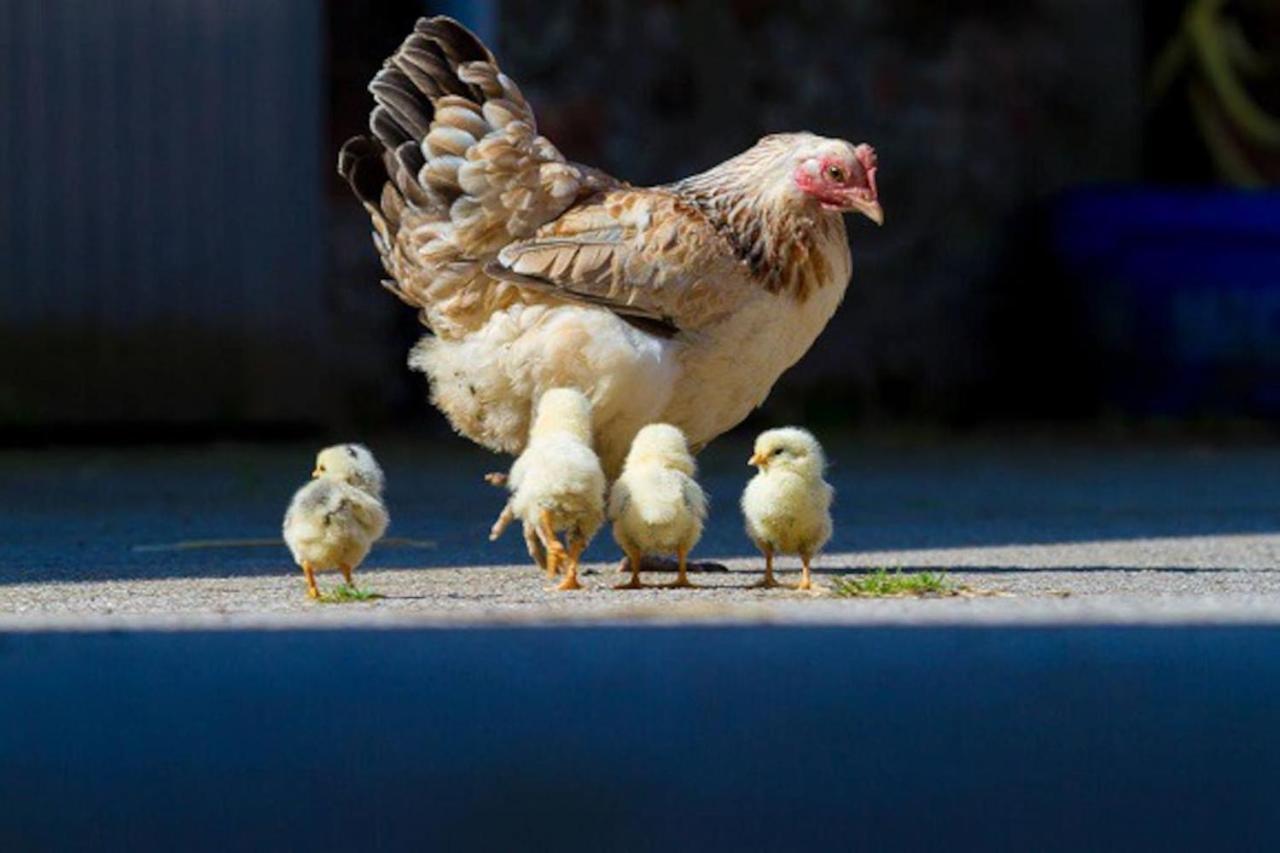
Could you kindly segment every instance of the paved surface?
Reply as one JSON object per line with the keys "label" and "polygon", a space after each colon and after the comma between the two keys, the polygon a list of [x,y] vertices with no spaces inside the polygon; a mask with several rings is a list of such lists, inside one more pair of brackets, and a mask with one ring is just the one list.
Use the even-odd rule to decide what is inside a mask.
{"label": "paved surface", "polygon": [[481,478],[498,460],[457,440],[373,442],[389,474],[394,543],[376,550],[359,576],[362,586],[386,596],[376,602],[330,605],[310,603],[282,545],[271,544],[291,491],[309,472],[313,447],[224,445],[199,448],[0,453],[0,627],[383,625],[586,621],[868,623],[959,622],[1280,622],[1280,449],[1110,446],[960,440],[929,444],[829,440],[837,498],[837,534],[818,566],[823,576],[855,575],[877,567],[944,570],[970,594],[941,600],[846,600],[820,595],[749,590],[761,566],[742,533],[736,500],[747,476],[747,437],[722,440],[701,461],[714,510],[698,557],[721,560],[733,571],[697,577],[705,590],[614,592],[616,549],[605,531],[589,550],[588,592],[552,593],[524,559],[516,533],[493,545],[485,534],[502,500]]}

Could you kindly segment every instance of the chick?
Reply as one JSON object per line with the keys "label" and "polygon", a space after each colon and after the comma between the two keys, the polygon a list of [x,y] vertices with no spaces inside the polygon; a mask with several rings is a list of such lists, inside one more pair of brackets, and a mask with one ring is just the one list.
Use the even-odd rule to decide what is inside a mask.
{"label": "chick", "polygon": [[373,543],[383,535],[390,520],[381,498],[385,478],[372,453],[362,444],[344,444],[326,448],[318,454],[312,475],[313,480],[295,493],[284,518],[283,535],[294,559],[304,572],[310,597],[318,598],[319,594],[314,575],[317,570],[340,569],[348,586],[352,583],[352,573],[366,557]]}
{"label": "chick", "polygon": [[796,589],[812,589],[810,560],[828,541],[832,532],[831,504],[834,490],[823,479],[825,460],[822,448],[812,434],[802,429],[788,427],[766,431],[758,437],[748,464],[760,468],[744,490],[741,503],[748,535],[765,556],[765,576],[756,586],[770,588],[779,585],[773,576],[772,564],[774,553],[798,554],[802,560],[803,576]]}
{"label": "chick", "polygon": [[658,554],[674,554],[678,560],[678,576],[670,587],[693,587],[687,576],[687,554],[700,538],[707,510],[705,494],[694,478],[696,466],[683,433],[677,427],[666,424],[653,424],[643,428],[634,438],[621,474],[611,489],[608,508],[615,539],[627,556],[632,579],[616,588],[639,588],[643,586],[639,578],[642,556]]}
{"label": "chick", "polygon": [[[603,522],[606,480],[599,459],[592,446],[591,404],[582,392],[566,388],[552,388],[539,399],[526,448],[513,465],[505,484],[512,494],[489,535],[495,541],[515,517],[523,522],[526,542],[534,559],[552,578],[563,568],[565,576],[557,588],[562,590],[579,589],[578,566],[582,553]],[[556,538],[562,533],[566,536],[564,545]]]}

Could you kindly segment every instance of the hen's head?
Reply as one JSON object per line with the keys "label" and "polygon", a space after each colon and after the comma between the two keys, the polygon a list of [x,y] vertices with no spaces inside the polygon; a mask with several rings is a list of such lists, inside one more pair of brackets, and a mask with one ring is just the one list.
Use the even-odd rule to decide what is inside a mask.
{"label": "hen's head", "polygon": [[365,446],[358,444],[345,444],[324,448],[317,456],[313,477],[341,481],[376,496],[380,495],[384,486],[384,475],[373,455]]}
{"label": "hen's head", "polygon": [[802,198],[816,201],[824,210],[838,212],[859,212],[879,225],[883,223],[883,211],[879,201],[876,181],[877,155],[869,144],[854,145],[843,140],[799,134],[787,162],[794,191]]}

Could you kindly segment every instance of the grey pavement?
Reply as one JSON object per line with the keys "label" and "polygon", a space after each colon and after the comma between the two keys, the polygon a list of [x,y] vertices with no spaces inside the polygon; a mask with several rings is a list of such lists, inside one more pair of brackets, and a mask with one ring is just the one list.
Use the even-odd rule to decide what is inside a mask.
{"label": "grey pavement", "polygon": [[588,552],[587,592],[558,594],[526,563],[517,534],[492,544],[485,537],[502,497],[480,477],[505,463],[457,438],[438,436],[370,441],[388,472],[393,541],[376,549],[358,576],[361,586],[385,596],[377,601],[339,605],[311,603],[278,537],[279,518],[291,492],[309,473],[314,446],[292,444],[0,453],[0,628],[176,627],[302,627],[552,623],[795,623],[799,624],[1280,622],[1280,450],[1266,447],[1132,446],[1044,440],[960,439],[930,442],[825,436],[837,493],[835,538],[817,566],[823,579],[884,568],[903,571],[944,570],[964,595],[928,600],[857,600],[745,588],[757,578],[761,562],[743,535],[736,500],[747,477],[748,435],[718,441],[700,460],[712,503],[712,520],[696,557],[722,561],[731,571],[698,575],[702,590],[615,591],[617,550],[605,529]]}

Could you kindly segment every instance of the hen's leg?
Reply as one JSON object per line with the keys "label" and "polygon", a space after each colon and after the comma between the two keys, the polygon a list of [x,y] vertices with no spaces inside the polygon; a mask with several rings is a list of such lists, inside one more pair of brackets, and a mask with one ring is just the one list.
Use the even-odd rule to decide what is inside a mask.
{"label": "hen's leg", "polygon": [[759,545],[765,557],[765,573],[763,578],[751,586],[754,588],[762,588],[767,589],[774,588],[780,585],[774,577],[773,570],[773,559],[774,553],[772,547],[768,545]]}
{"label": "hen's leg", "polygon": [[640,572],[643,558],[638,551],[627,550],[627,556],[623,561],[621,569],[631,571],[631,579],[627,582],[615,585],[614,589],[639,589],[645,586],[640,579]]}
{"label": "hen's leg", "polygon": [[666,585],[669,588],[696,588],[696,585],[689,581],[687,574],[687,552],[684,548],[677,551],[678,562],[677,575],[676,580]]}
{"label": "hen's leg", "polygon": [[303,561],[301,566],[308,588],[308,596],[313,599],[318,599],[320,595],[315,579],[314,567],[310,561]]}
{"label": "hen's leg", "polygon": [[346,586],[354,586],[353,581],[353,570],[351,566],[345,563],[340,564],[340,569],[343,575]]}
{"label": "hen's leg", "polygon": [[578,579],[578,568],[581,555],[587,544],[584,538],[570,531],[567,537],[568,549],[565,572],[565,576],[561,582],[556,588],[560,590],[572,590],[583,589]]}

